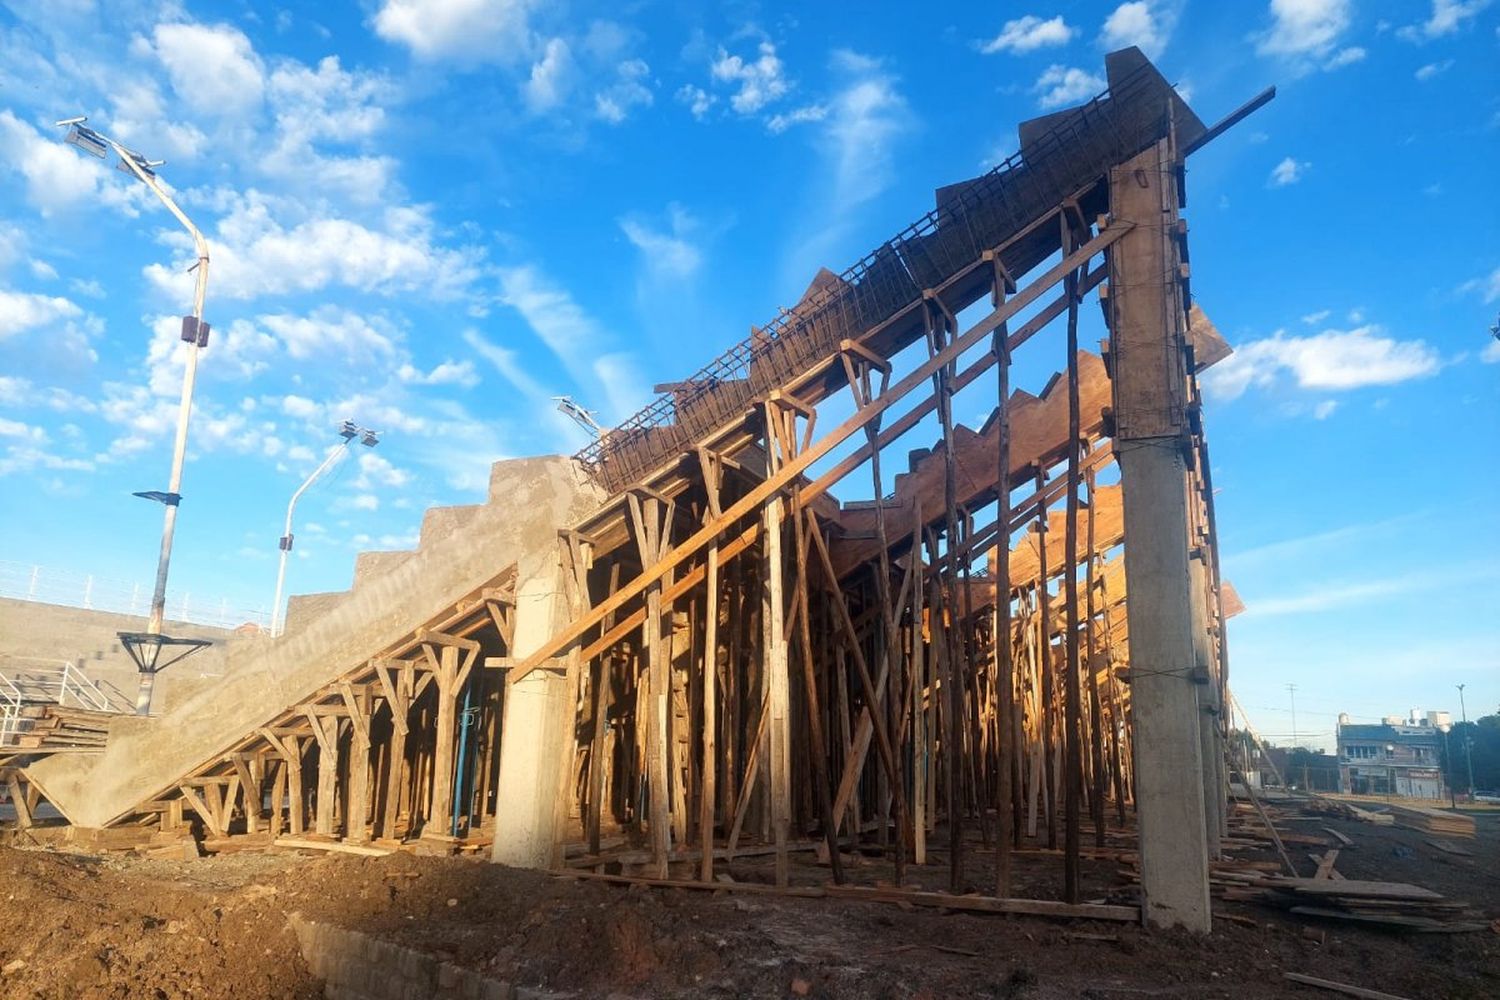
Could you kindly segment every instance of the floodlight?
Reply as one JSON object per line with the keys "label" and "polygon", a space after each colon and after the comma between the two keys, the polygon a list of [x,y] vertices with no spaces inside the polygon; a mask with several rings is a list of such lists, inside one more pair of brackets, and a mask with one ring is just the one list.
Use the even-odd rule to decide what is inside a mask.
{"label": "floodlight", "polygon": [[54,123],[56,127],[68,127],[81,124],[87,121],[87,116],[78,116],[58,121]]}
{"label": "floodlight", "polygon": [[362,433],[360,440],[362,445],[369,447],[373,447],[379,443],[379,440],[376,432],[366,429]]}
{"label": "floodlight", "polygon": [[74,145],[87,153],[101,159],[106,158],[108,151],[108,144],[98,133],[80,124],[71,125],[63,142]]}
{"label": "floodlight", "polygon": [[360,430],[352,420],[344,420],[341,425],[339,433],[346,441],[351,439],[359,435]]}

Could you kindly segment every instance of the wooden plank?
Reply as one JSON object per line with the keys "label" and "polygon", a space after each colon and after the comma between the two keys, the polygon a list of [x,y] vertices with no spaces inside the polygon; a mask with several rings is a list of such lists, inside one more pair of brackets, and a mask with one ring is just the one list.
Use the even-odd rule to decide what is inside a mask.
{"label": "wooden plank", "polygon": [[[1113,224],[962,335],[824,437],[798,455],[675,548],[666,557],[653,564],[586,615],[576,619],[533,651],[513,672],[513,680],[519,680],[596,627],[604,616],[640,594],[688,559],[731,524],[760,507],[852,435],[932,377],[941,368],[980,343],[982,339],[1070,273],[1119,239],[1133,227],[1132,223]],[[825,491],[834,481],[824,483],[825,475],[818,482]]]}
{"label": "wooden plank", "polygon": [[1266,881],[1269,887],[1280,890],[1287,890],[1308,894],[1381,899],[1442,901],[1446,897],[1425,887],[1405,883],[1353,880],[1339,882],[1300,878],[1277,878]]}
{"label": "wooden plank", "polygon": [[1353,839],[1335,829],[1324,826],[1320,828],[1338,840],[1342,848],[1351,848],[1355,846]]}
{"label": "wooden plank", "polygon": [[1339,849],[1335,848],[1325,852],[1317,862],[1317,868],[1313,877],[1316,880],[1332,879],[1333,875],[1333,868],[1339,854]]}
{"label": "wooden plank", "polygon": [[1405,998],[1392,994],[1324,979],[1304,974],[1288,972],[1284,974],[1284,978],[1292,982],[1367,1000],[1407,1000]]}
{"label": "wooden plank", "polygon": [[289,837],[281,837],[272,841],[273,846],[295,849],[317,850],[366,856],[384,856],[394,853],[391,849],[333,841],[327,841]]}
{"label": "wooden plank", "polygon": [[1056,901],[992,897],[857,886],[800,886],[778,887],[761,883],[681,881],[575,871],[553,871],[554,876],[651,887],[811,898],[836,898],[862,902],[925,906],[977,913],[1015,914],[1075,919],[1088,919],[1135,923],[1140,921],[1140,907],[1089,903],[1069,904]]}

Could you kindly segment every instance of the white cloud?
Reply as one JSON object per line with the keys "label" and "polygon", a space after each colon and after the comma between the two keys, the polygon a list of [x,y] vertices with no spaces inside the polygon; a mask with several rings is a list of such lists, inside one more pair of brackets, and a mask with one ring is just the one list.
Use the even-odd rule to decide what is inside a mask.
{"label": "white cloud", "polygon": [[28,330],[66,320],[82,318],[83,310],[66,298],[0,289],[0,341]]}
{"label": "white cloud", "polygon": [[1291,185],[1300,181],[1310,166],[1308,162],[1300,162],[1289,156],[1278,163],[1271,172],[1268,181],[1268,186],[1275,187],[1282,187]]}
{"label": "white cloud", "polygon": [[633,107],[653,105],[654,96],[648,84],[650,71],[647,63],[639,59],[630,59],[619,64],[616,69],[616,78],[612,84],[595,94],[595,114],[601,119],[611,124],[619,124],[625,121]]}
{"label": "white cloud", "polygon": [[1377,385],[1394,384],[1434,374],[1442,366],[1437,352],[1422,340],[1402,341],[1383,335],[1380,327],[1369,325],[1346,331],[1332,329],[1307,337],[1290,336],[1280,329],[1270,337],[1237,346],[1231,356],[1204,374],[1204,389],[1225,400],[1237,398],[1250,388],[1274,386],[1283,373],[1290,374],[1299,388],[1338,391]]}
{"label": "white cloud", "polygon": [[1318,403],[1313,410],[1313,415],[1315,419],[1320,420],[1326,419],[1334,413],[1338,405],[1337,400],[1325,400]]}
{"label": "white cloud", "polygon": [[450,60],[462,66],[488,62],[508,63],[526,52],[530,35],[529,16],[535,4],[532,0],[386,0],[374,18],[375,33],[388,41],[405,45],[419,58],[426,60]]}
{"label": "white cloud", "polygon": [[106,205],[132,217],[139,214],[141,206],[155,199],[143,185],[114,183],[99,160],[83,155],[60,141],[61,136],[43,135],[31,125],[19,119],[8,109],[0,109],[0,166],[21,175],[26,180],[28,201],[45,216],[84,206]]}
{"label": "white cloud", "polygon": [[1038,105],[1044,110],[1088,100],[1106,87],[1104,79],[1078,68],[1072,68],[1054,64],[1044,71],[1031,89],[1038,94]]}
{"label": "white cloud", "polygon": [[717,101],[717,97],[709,93],[701,87],[685,84],[676,92],[675,97],[678,102],[687,106],[695,119],[703,120],[708,112]]}
{"label": "white cloud", "polygon": [[528,108],[534,113],[545,112],[561,104],[569,89],[573,63],[570,48],[563,38],[552,38],[546,44],[541,58],[533,64],[527,81],[524,87],[524,95]]}
{"label": "white cloud", "polygon": [[779,100],[789,92],[790,86],[784,75],[784,67],[772,42],[767,40],[759,43],[757,56],[752,62],[721,47],[711,67],[711,75],[715,81],[738,85],[738,89],[730,98],[730,105],[738,113],[744,115],[754,114],[766,106]]}
{"label": "white cloud", "polygon": [[650,385],[639,372],[632,357],[623,353],[612,353],[599,356],[594,363],[594,373],[603,390],[609,413],[617,421],[638,410],[651,398]]}
{"label": "white cloud", "polygon": [[409,363],[403,364],[396,372],[397,380],[408,384],[434,386],[443,385],[455,385],[465,388],[473,388],[481,380],[470,361],[454,361],[450,359],[440,363],[429,371],[425,372]]}
{"label": "white cloud", "polygon": [[1341,49],[1323,63],[1323,69],[1330,71],[1363,61],[1367,55],[1366,49],[1355,46]]}
{"label": "white cloud", "polygon": [[[425,209],[392,206],[382,211],[379,230],[348,218],[333,216],[315,217],[286,228],[273,215],[274,200],[252,189],[219,221],[217,235],[210,238],[213,256],[213,296],[247,301],[261,296],[316,291],[334,285],[387,295],[415,291],[436,299],[449,299],[458,295],[477,276],[473,253],[437,246],[433,224]],[[192,281],[184,263],[176,268],[152,263],[144,271],[154,285],[183,301],[190,297]],[[185,254],[191,253],[185,236],[174,232],[169,240]]]}
{"label": "white cloud", "polygon": [[298,419],[311,419],[316,416],[322,411],[320,406],[311,400],[297,395],[285,395],[280,402],[282,412],[291,417]]}
{"label": "white cloud", "polygon": [[492,343],[473,329],[463,331],[463,339],[474,351],[491,364],[504,379],[530,399],[537,400],[547,397],[549,392],[531,376],[515,351]]}
{"label": "white cloud", "polygon": [[1440,62],[1425,64],[1415,71],[1414,76],[1416,80],[1425,82],[1450,69],[1454,64],[1454,59],[1447,59]]}
{"label": "white cloud", "polygon": [[1134,0],[1120,4],[1106,19],[1102,27],[1099,43],[1106,51],[1131,46],[1138,46],[1146,56],[1154,60],[1164,52],[1178,19],[1179,3],[1168,0]]}
{"label": "white cloud", "polygon": [[1500,364],[1500,340],[1491,340],[1480,354],[1480,358],[1483,363],[1490,364]]}
{"label": "white cloud", "polygon": [[774,134],[780,134],[794,125],[822,121],[827,117],[829,110],[828,106],[824,104],[813,104],[798,108],[785,113],[779,113],[772,116],[767,120],[767,129]]}
{"label": "white cloud", "polygon": [[1487,304],[1500,300],[1500,267],[1496,267],[1489,275],[1464,282],[1458,289],[1463,293],[1478,293]]}
{"label": "white cloud", "polygon": [[829,113],[824,122],[824,135],[835,164],[835,197],[844,205],[852,207],[875,196],[888,184],[893,170],[893,148],[895,141],[912,123],[907,101],[897,88],[898,79],[886,71],[881,61],[847,50],[837,50],[833,56],[833,68],[844,80],[843,86],[829,101]]}
{"label": "white cloud", "polygon": [[29,269],[36,278],[49,281],[56,280],[59,276],[55,268],[45,261],[33,258],[28,261]]}
{"label": "white cloud", "polygon": [[289,61],[279,64],[269,77],[267,91],[275,120],[275,133],[264,141],[269,146],[252,160],[255,169],[277,181],[280,190],[303,188],[325,197],[330,190],[363,205],[380,202],[396,171],[396,160],[386,155],[332,155],[321,147],[366,141],[376,135],[385,123],[385,108],[400,101],[400,90],[383,76],[361,71],[345,71],[335,55],[320,60],[315,68]]}
{"label": "white cloud", "polygon": [[355,496],[348,501],[348,505],[356,510],[369,511],[374,511],[378,510],[380,503],[379,498],[370,493],[364,493]]}
{"label": "white cloud", "polygon": [[[198,378],[237,381],[248,380],[268,369],[278,347],[277,341],[250,322],[237,318],[225,328],[212,330],[208,346],[200,352]],[[152,321],[152,335],[145,363],[152,392],[164,396],[175,396],[181,392],[182,366],[180,358],[185,345],[181,338],[181,318],[176,316],[159,316]]]}
{"label": "white cloud", "polygon": [[1040,48],[1067,44],[1076,33],[1075,29],[1067,25],[1060,14],[1047,20],[1035,15],[1027,14],[1018,19],[1007,21],[997,36],[979,46],[981,52],[985,54],[1004,52],[1019,54],[1030,52]]}
{"label": "white cloud", "polygon": [[355,490],[370,491],[380,487],[400,488],[412,483],[412,474],[395,466],[379,454],[363,448],[358,455],[359,474],[353,484]]}
{"label": "white cloud", "polygon": [[1257,48],[1261,54],[1284,57],[1323,57],[1331,52],[1350,21],[1350,0],[1271,0],[1272,26],[1260,36]]}
{"label": "white cloud", "polygon": [[1446,36],[1457,32],[1489,5],[1490,0],[1432,0],[1432,13],[1428,20],[1418,24],[1406,26],[1398,30],[1397,35],[1407,41],[1421,42]]}
{"label": "white cloud", "polygon": [[227,24],[170,23],[158,25],[154,32],[155,52],[165,67],[174,90],[185,104],[201,115],[213,117],[243,115],[257,110],[261,105],[265,86],[264,67],[247,37],[237,29]]}
{"label": "white cloud", "polygon": [[340,355],[349,361],[378,364],[396,354],[395,342],[400,336],[380,319],[372,321],[354,312],[334,306],[321,306],[306,316],[278,314],[260,316],[256,323],[275,337],[290,358],[300,360]]}
{"label": "white cloud", "polygon": [[533,266],[525,265],[501,270],[501,301],[518,312],[534,332],[576,379],[588,372],[590,359],[600,353],[599,349],[608,339],[607,334],[564,290],[554,285]]}
{"label": "white cloud", "polygon": [[1327,319],[1331,314],[1331,310],[1327,309],[1323,309],[1301,316],[1302,322],[1311,325],[1315,325]]}
{"label": "white cloud", "polygon": [[660,278],[681,281],[691,278],[698,271],[702,258],[701,250],[688,238],[698,229],[697,220],[681,205],[674,203],[668,206],[668,226],[666,230],[655,227],[636,215],[618,220],[619,226],[631,243],[641,252],[644,264],[652,274]]}

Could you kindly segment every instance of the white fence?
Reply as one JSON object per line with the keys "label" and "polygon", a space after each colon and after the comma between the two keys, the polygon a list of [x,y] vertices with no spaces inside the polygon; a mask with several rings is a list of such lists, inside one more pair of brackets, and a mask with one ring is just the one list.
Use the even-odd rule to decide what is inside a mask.
{"label": "white fence", "polygon": [[[9,561],[0,561],[0,597],[77,607],[143,617],[149,614],[153,584],[118,580]],[[173,590],[169,587],[166,604],[166,619],[231,630],[247,623],[269,630],[270,611],[240,608],[226,600],[195,595],[186,590]]]}

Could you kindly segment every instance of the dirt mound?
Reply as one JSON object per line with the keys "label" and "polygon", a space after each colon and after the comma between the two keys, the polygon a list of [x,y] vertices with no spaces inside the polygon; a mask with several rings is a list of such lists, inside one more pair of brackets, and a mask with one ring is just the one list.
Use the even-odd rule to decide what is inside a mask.
{"label": "dirt mound", "polygon": [[0,994],[8,998],[53,998],[75,1000],[195,997],[205,1000],[235,1000],[248,997],[321,998],[321,985],[308,975],[273,890],[252,886],[221,893],[122,873],[109,863],[85,856],[0,849],[0,961]]}

